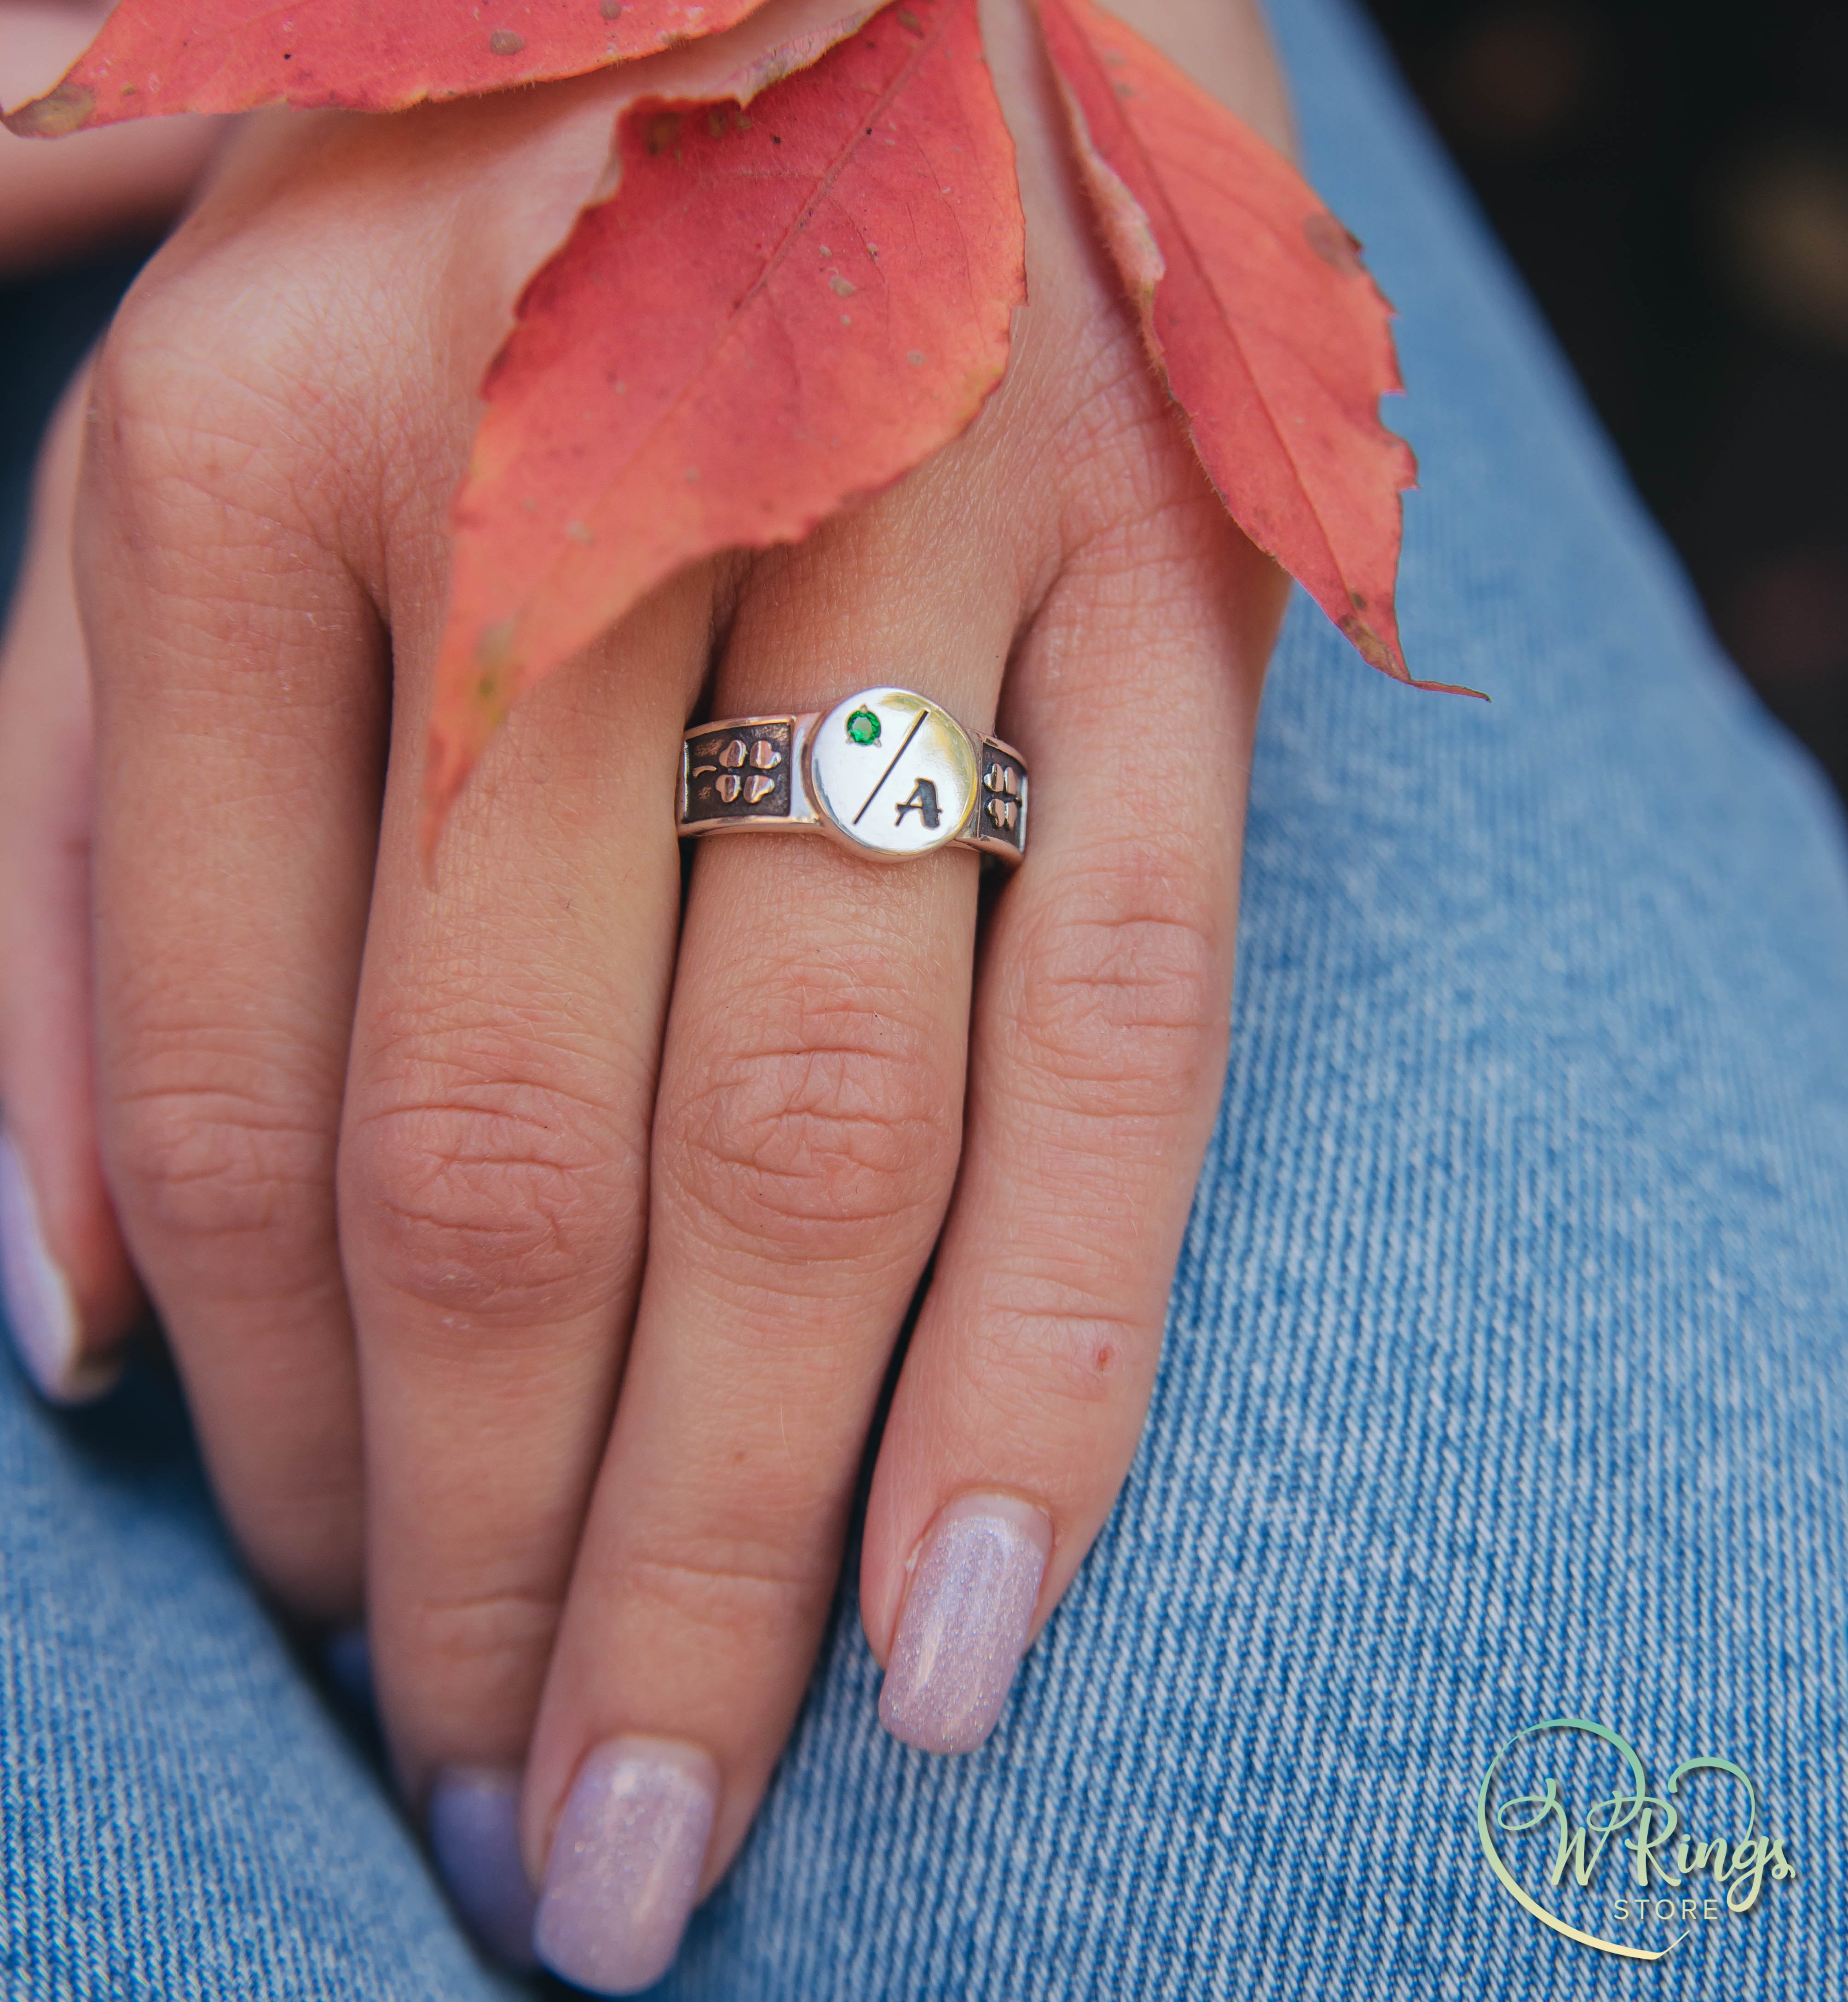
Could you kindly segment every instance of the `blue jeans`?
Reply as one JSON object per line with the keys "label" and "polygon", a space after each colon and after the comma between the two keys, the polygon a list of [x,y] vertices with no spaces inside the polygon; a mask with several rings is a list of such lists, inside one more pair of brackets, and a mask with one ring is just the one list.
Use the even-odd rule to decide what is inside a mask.
{"label": "blue jeans", "polygon": [[[1313,173],[1396,300],[1424,490],[1409,498],[1402,611],[1416,668],[1491,692],[1493,706],[1406,691],[1365,669],[1310,607],[1292,612],[1266,703],[1250,822],[1232,1074],[1177,1278],[1149,1428],[1120,1505],[979,1756],[937,1761],[885,1738],[849,1589],[761,1821],[662,1992],[733,2002],[963,1998],[1815,1998],[1848,1993],[1843,1716],[1848,1596],[1848,870],[1831,799],[1725,664],[1526,304],[1367,35],[1339,0],[1289,0],[1277,9]],[[47,1414],[10,1377],[0,1387],[0,1813],[5,1838],[0,1974],[6,1997],[473,1998],[518,1992],[472,1959],[382,1784],[267,1620],[230,1556],[167,1393],[150,1383],[76,1420]],[[1789,1866],[1739,1915],[1714,1865],[1670,1887],[1642,1822],[1664,1827],[1671,1768],[1696,1753],[1731,1760]],[[1583,1732],[1521,1742],[1479,1809],[1489,1762],[1523,1728],[1560,1716],[1599,1721],[1638,1750],[1652,1791],[1597,1787],[1613,1755]],[[1681,1783],[1704,1836],[1742,1835],[1742,1781],[1710,1770]],[[1533,1903],[1598,1937],[1667,1956],[1636,1964],[1550,1926],[1495,1874],[1483,1827]],[[1602,1818],[1609,1843],[1553,1845]]]}

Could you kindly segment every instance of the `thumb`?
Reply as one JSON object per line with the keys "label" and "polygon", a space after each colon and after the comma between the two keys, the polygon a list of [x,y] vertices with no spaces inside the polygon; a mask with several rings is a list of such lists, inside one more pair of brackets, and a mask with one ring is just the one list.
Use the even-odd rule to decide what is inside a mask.
{"label": "thumb", "polygon": [[89,372],[86,366],[65,393],[41,455],[26,566],[0,651],[0,1269],[8,1324],[24,1366],[44,1395],[70,1402],[97,1394],[113,1379],[120,1345],[141,1317],[142,1301],[103,1181],[96,1139],[89,950],[90,706],[85,657],[72,584],[70,542]]}

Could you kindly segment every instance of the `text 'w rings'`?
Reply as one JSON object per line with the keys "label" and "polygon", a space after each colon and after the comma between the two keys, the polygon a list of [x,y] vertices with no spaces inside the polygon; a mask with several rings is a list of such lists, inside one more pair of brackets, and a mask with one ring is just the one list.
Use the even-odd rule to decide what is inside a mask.
{"label": "text 'w rings'", "polygon": [[685,734],[677,818],[682,836],[748,832],[818,831],[870,859],[905,860],[954,843],[1014,863],[1024,853],[1028,800],[1027,766],[1019,752],[999,740],[971,733],[939,705],[908,689],[882,686],[856,692],[825,712],[737,718],[700,725]]}

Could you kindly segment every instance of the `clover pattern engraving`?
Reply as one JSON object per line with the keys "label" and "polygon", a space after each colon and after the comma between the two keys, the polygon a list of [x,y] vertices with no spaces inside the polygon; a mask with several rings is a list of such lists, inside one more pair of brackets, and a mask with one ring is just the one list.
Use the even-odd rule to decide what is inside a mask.
{"label": "clover pattern engraving", "polygon": [[774,816],[788,812],[788,765],[790,724],[781,720],[738,727],[691,741],[686,755],[686,791],[689,818],[727,818],[753,812]]}

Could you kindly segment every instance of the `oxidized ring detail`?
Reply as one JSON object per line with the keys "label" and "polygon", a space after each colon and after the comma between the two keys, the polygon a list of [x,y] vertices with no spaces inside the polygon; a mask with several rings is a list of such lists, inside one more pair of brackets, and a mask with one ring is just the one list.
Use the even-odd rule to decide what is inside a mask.
{"label": "oxidized ring detail", "polygon": [[819,831],[870,860],[907,860],[954,843],[1013,863],[1022,860],[1026,838],[1029,780],[1021,754],[999,740],[969,731],[940,706],[907,689],[879,686],[851,696],[824,713],[737,718],[701,725],[685,733],[680,776],[677,825],[682,836],[749,832]]}

